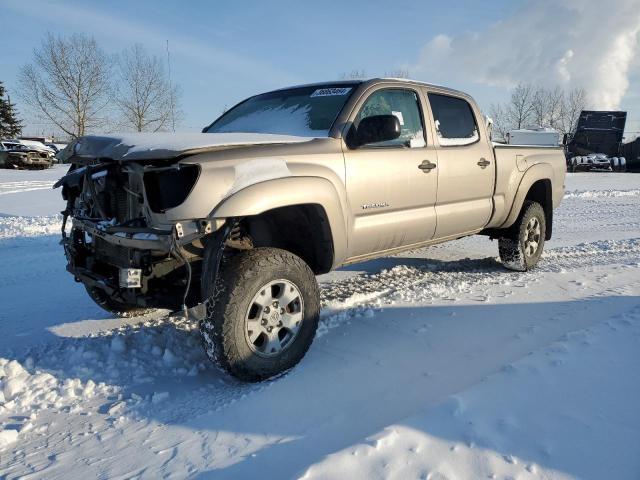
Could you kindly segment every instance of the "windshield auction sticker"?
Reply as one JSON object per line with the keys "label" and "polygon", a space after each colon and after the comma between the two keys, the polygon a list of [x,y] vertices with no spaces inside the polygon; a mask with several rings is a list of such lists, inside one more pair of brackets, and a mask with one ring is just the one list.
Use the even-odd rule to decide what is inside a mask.
{"label": "windshield auction sticker", "polygon": [[311,97],[332,96],[342,96],[347,94],[351,90],[350,86],[349,88],[324,88],[316,90],[311,94]]}

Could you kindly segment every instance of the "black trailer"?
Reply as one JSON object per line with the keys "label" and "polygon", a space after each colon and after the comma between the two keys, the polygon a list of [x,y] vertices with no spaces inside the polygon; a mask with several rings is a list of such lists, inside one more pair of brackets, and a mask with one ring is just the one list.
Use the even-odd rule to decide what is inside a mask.
{"label": "black trailer", "polygon": [[623,145],[623,154],[626,160],[627,164],[627,169],[631,171],[640,172],[640,136],[633,141],[627,143]]}
{"label": "black trailer", "polygon": [[622,111],[585,111],[581,112],[575,131],[566,140],[566,154],[568,165],[571,170],[582,169],[609,169],[617,171],[625,170],[626,159],[623,153],[622,142],[626,121],[627,113]]}

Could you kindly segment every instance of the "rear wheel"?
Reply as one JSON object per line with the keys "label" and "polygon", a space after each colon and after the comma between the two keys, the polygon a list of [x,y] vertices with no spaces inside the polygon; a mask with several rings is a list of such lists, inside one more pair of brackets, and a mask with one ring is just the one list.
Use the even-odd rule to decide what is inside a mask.
{"label": "rear wheel", "polygon": [[525,271],[534,268],[538,262],[543,251],[546,232],[546,221],[544,211],[542,207],[539,203],[532,201],[526,201],[516,223],[512,226],[508,235],[499,239],[499,255],[502,262],[507,269],[518,271]]}
{"label": "rear wheel", "polygon": [[119,317],[131,317],[143,315],[151,312],[155,309],[141,307],[124,303],[112,298],[105,292],[99,288],[91,287],[85,285],[85,289],[94,302],[107,311]]}
{"label": "rear wheel", "polygon": [[211,360],[231,374],[244,381],[259,381],[279,374],[295,366],[303,357],[312,343],[317,328],[319,316],[319,292],[314,274],[304,261],[290,252],[273,248],[258,248],[242,251],[224,260],[217,278],[204,278],[207,311],[200,327],[206,353]]}

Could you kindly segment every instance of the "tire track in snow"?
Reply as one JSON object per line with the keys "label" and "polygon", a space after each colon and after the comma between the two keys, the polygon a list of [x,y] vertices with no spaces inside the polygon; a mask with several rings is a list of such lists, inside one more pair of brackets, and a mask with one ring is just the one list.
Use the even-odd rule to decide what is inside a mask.
{"label": "tire track in snow", "polygon": [[[79,408],[94,415],[91,435],[108,434],[114,426],[124,429],[140,428],[138,421],[180,422],[209,411],[221,411],[248,396],[258,394],[271,386],[278,378],[258,385],[241,383],[222,374],[208,361],[202,350],[196,323],[179,315],[167,316],[159,315],[141,319],[139,324],[122,326],[114,330],[77,338],[66,338],[56,343],[33,348],[22,361],[31,375],[52,374],[48,381],[54,382],[60,392],[49,409],[59,420],[83,423],[84,419],[76,415],[68,415]],[[318,335],[322,336],[353,317],[375,315],[374,310],[395,302],[427,303],[439,300],[455,301],[463,297],[482,301],[489,286],[502,285],[505,292],[541,280],[545,273],[556,273],[621,263],[635,269],[640,265],[640,239],[616,241],[599,241],[549,250],[537,270],[521,273],[506,272],[494,258],[443,262],[434,260],[398,259],[398,265],[380,272],[332,282],[322,286],[323,316]],[[21,440],[30,442],[29,450],[42,441],[50,418],[49,414],[30,420],[39,437],[20,434]],[[99,385],[101,390],[88,400],[81,396],[87,385]],[[10,413],[15,416],[28,412],[30,404],[28,398]],[[168,398],[159,395],[164,389],[170,392]],[[12,464],[17,467],[21,462],[14,457]],[[81,432],[82,428],[73,427],[72,431]]]}
{"label": "tire track in snow", "polygon": [[353,317],[373,315],[372,310],[397,302],[410,302],[431,303],[435,300],[456,301],[463,297],[478,301],[489,301],[490,297],[485,292],[489,286],[504,286],[502,297],[514,294],[513,288],[526,287],[529,282],[538,280],[546,273],[557,273],[603,265],[620,264],[640,267],[640,238],[624,240],[609,240],[584,243],[569,247],[561,247],[545,252],[537,268],[528,272],[509,272],[494,258],[474,260],[466,259],[457,261],[411,260],[412,265],[404,265],[401,260],[398,265],[375,274],[365,274],[325,284],[321,292],[324,309],[324,317],[319,328],[319,337]]}
{"label": "tire track in snow", "polygon": [[[207,409],[220,409],[242,397],[267,387],[269,383],[257,386],[240,383],[222,374],[208,360],[202,351],[196,320],[186,320],[180,315],[160,315],[141,317],[141,323],[124,325],[114,330],[93,334],[87,337],[67,338],[58,342],[35,348],[27,354],[36,366],[66,377],[123,386],[123,390],[151,395],[151,386],[165,381],[198,387],[187,399],[171,398],[171,418],[178,418],[193,411],[195,403]],[[508,272],[493,258],[444,262],[429,260],[412,260],[412,265],[402,264],[375,274],[362,275],[326,284],[321,287],[323,310],[318,336],[323,335],[354,317],[374,315],[374,310],[396,302],[429,303],[440,300],[455,302],[462,297],[478,301],[488,301],[487,286],[504,286],[504,296],[539,279],[547,272],[560,272],[607,264],[627,264],[638,267],[640,260],[640,238],[622,241],[602,241],[555,249],[547,252],[538,269],[525,273]]]}
{"label": "tire track in snow", "polygon": [[[445,262],[425,260],[423,265],[400,265],[376,274],[364,275],[330,283],[322,287],[324,310],[319,334],[322,335],[349,318],[367,314],[370,310],[395,302],[431,302],[438,299],[455,301],[461,296],[486,301],[489,297],[483,296],[488,286],[503,285],[507,291],[519,287],[525,287],[530,281],[538,279],[546,272],[560,272],[590,266],[621,263],[629,263],[636,267],[640,258],[640,239],[597,242],[552,250],[546,254],[539,268],[530,272],[518,273],[506,272],[494,258]],[[185,321],[181,315],[149,317],[137,325],[126,325],[114,330],[75,339],[67,339],[42,351],[33,351],[33,355],[45,359],[50,368],[62,371],[69,376],[127,385],[143,385],[164,377],[178,377],[184,379],[202,374],[213,377],[219,383],[213,396],[208,393],[208,406],[216,408],[230,398],[220,391],[220,386],[230,387],[235,393],[238,388],[244,395],[253,389],[218,374],[202,352],[196,321]]]}
{"label": "tire track in snow", "polygon": [[[79,338],[68,338],[52,344],[36,347],[27,354],[34,369],[51,372],[60,379],[103,382],[130,400],[132,410],[154,408],[154,417],[160,417],[166,422],[190,417],[196,411],[220,410],[244,397],[266,389],[271,384],[249,385],[238,382],[220,373],[208,360],[202,350],[196,321],[185,321],[181,315],[168,316],[160,314],[141,319],[140,323]],[[546,252],[538,268],[530,272],[506,272],[494,257],[475,260],[443,261],[415,259],[398,259],[398,265],[374,274],[367,274],[323,284],[321,290],[323,309],[318,335],[322,336],[354,317],[375,315],[375,310],[395,302],[430,303],[437,301],[456,301],[462,298],[488,302],[487,287],[502,286],[503,297],[542,278],[545,273],[561,272],[611,264],[640,265],[640,239],[600,241],[553,249]],[[153,393],[164,384],[173,389],[167,408],[153,401]],[[189,395],[180,395],[185,390]]]}
{"label": "tire track in snow", "polygon": [[3,195],[17,193],[47,189],[51,189],[55,182],[53,181],[42,181],[35,180],[31,181],[26,181],[4,182],[0,182],[0,195]]}

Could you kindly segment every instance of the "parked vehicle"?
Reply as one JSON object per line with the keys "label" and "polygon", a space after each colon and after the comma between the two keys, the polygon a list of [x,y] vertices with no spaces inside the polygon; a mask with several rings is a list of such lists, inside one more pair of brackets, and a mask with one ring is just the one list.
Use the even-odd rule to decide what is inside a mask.
{"label": "parked vehicle", "polygon": [[626,112],[612,111],[582,111],[577,124],[576,131],[565,140],[566,148],[567,167],[569,171],[590,171],[594,170],[626,172],[626,160],[623,153],[622,142],[626,119]]}
{"label": "parked vehicle", "polygon": [[48,142],[44,144],[46,146],[53,150],[56,155],[60,150],[61,150],[65,147],[61,147],[60,144],[50,143],[52,142]]}
{"label": "parked vehicle", "polygon": [[51,153],[43,149],[38,148],[34,148],[25,144],[21,141],[13,140],[9,140],[0,142],[1,147],[0,152],[0,167],[14,169],[42,169],[49,168],[53,162],[53,157]]}
{"label": "parked vehicle", "polygon": [[622,172],[626,171],[626,161],[625,157],[610,157],[605,154],[598,153],[585,156],[575,156],[570,159],[568,168],[570,172],[583,171],[611,171]]}
{"label": "parked vehicle", "polygon": [[292,87],[251,97],[223,114],[199,135],[144,134],[117,136],[89,136],[78,139],[65,150],[71,169],[57,184],[67,202],[64,223],[71,219],[70,232],[62,235],[69,271],[101,307],[121,315],[159,307],[172,309],[204,303],[207,309],[200,326],[207,355],[231,374],[248,381],[261,380],[283,372],[298,363],[312,343],[319,317],[320,305],[316,276],[341,266],[478,233],[498,240],[499,254],[506,268],[522,271],[535,267],[552,232],[553,211],[563,197],[565,162],[561,148],[493,145],[477,104],[465,93],[414,81],[374,79]]}
{"label": "parked vehicle", "polygon": [[50,137],[45,137],[31,136],[29,137],[21,136],[18,141],[32,147],[40,149],[44,146],[46,151],[50,152],[54,157],[62,150],[67,146],[67,143],[63,143],[55,142],[54,138]]}
{"label": "parked vehicle", "polygon": [[31,149],[40,151],[45,152],[53,156],[55,155],[56,151],[55,149],[49,146],[42,142],[36,140],[26,139],[20,138],[22,139],[15,140],[15,142],[19,143]]}

